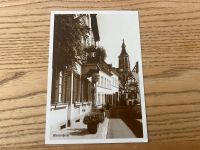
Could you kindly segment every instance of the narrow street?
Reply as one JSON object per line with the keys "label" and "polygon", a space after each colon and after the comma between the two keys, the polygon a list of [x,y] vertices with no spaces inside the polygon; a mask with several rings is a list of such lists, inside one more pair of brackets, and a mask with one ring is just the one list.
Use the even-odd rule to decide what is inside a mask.
{"label": "narrow street", "polygon": [[110,118],[109,120],[108,127],[107,137],[106,137],[107,139],[112,138],[136,138],[136,137],[133,133],[123,121],[124,120],[122,120],[119,118],[114,119]]}
{"label": "narrow street", "polygon": [[136,138],[143,137],[142,128],[142,123],[135,119],[127,108],[128,107],[121,107],[119,108],[112,108],[110,111],[109,119],[108,128],[107,138]]}

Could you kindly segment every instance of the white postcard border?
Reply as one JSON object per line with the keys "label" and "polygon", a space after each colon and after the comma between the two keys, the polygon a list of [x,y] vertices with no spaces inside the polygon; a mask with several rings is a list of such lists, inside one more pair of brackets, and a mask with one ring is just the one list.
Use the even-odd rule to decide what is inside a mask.
{"label": "white postcard border", "polygon": [[[113,143],[134,143],[138,142],[139,143],[144,142],[148,142],[147,126],[146,115],[145,99],[144,94],[143,72],[142,65],[141,44],[141,41],[139,44],[140,47],[138,51],[140,56],[138,60],[139,62],[139,84],[141,96],[142,117],[143,137],[144,138],[128,138],[108,139],[65,139],[67,140],[61,139],[56,139],[54,140],[50,139],[50,128],[49,121],[50,115],[49,117],[50,112],[51,98],[52,75],[52,70],[53,50],[53,41],[54,35],[53,37],[54,29],[54,16],[57,14],[89,14],[93,13],[100,14],[118,14],[137,13],[138,19],[138,27],[140,27],[139,25],[139,18],[138,11],[114,11],[110,10],[104,11],[76,11],[72,10],[72,11],[67,10],[65,11],[51,11],[50,22],[50,31],[49,46],[49,50],[48,71],[48,75],[47,92],[47,96],[46,115],[46,119],[45,140],[45,144],[84,144]],[[140,37],[140,28],[138,29],[139,35],[139,39]]]}

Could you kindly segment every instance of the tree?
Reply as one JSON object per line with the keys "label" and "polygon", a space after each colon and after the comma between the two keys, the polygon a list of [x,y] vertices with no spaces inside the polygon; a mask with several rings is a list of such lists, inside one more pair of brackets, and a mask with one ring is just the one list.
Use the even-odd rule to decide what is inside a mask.
{"label": "tree", "polygon": [[105,60],[107,56],[106,51],[103,47],[97,47],[96,51],[97,49],[97,55],[100,59],[101,60]]}
{"label": "tree", "polygon": [[107,56],[106,51],[103,47],[97,47],[93,45],[92,45],[88,47],[87,47],[83,50],[86,50],[84,51],[90,54],[93,52],[97,53],[96,54],[96,56],[97,57],[93,58],[95,62],[98,61],[98,62],[103,61],[105,60]]}
{"label": "tree", "polygon": [[82,40],[88,38],[89,28],[84,20],[87,16],[88,15],[83,15],[65,14],[63,15],[55,15],[54,34],[54,43],[53,52],[54,50],[53,57],[53,66],[59,69],[61,69],[66,66],[70,68],[75,67],[75,62],[82,60],[83,56]]}

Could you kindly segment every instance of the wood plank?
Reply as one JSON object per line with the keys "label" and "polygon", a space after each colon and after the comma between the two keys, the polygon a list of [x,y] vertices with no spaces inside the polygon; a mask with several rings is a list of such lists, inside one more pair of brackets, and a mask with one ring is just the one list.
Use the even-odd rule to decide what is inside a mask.
{"label": "wood plank", "polygon": [[[165,1],[159,0],[66,0],[62,1],[36,0],[22,0],[14,1],[0,0],[0,101],[0,147],[8,149],[18,148],[21,149],[88,149],[142,149],[191,149],[192,146],[199,147],[200,133],[200,84],[197,82],[200,81],[200,0],[169,0]],[[47,79],[48,54],[50,22],[50,10],[74,10],[76,9],[83,10],[139,10],[140,20],[143,63],[145,91],[147,108],[147,113],[149,140],[149,144],[122,144],[100,145],[89,145],[45,146],[44,141],[45,118],[46,102]]]}

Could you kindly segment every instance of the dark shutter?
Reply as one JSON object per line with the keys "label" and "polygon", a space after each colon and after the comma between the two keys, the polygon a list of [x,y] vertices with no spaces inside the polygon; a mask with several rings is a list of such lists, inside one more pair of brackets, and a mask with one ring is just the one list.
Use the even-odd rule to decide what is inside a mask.
{"label": "dark shutter", "polygon": [[78,74],[74,73],[73,84],[73,101],[77,101],[77,91],[78,93],[77,88],[77,81],[78,83],[77,79],[77,75]]}
{"label": "dark shutter", "polygon": [[65,85],[66,87],[65,80],[66,80],[65,77],[65,71],[66,73],[65,69],[63,72],[62,70],[62,88],[61,99],[62,103],[65,103],[66,94],[65,90],[66,88]]}
{"label": "dark shutter", "polygon": [[66,92],[65,97],[65,103],[70,103],[71,99],[71,72],[67,71],[65,73],[65,94]]}

